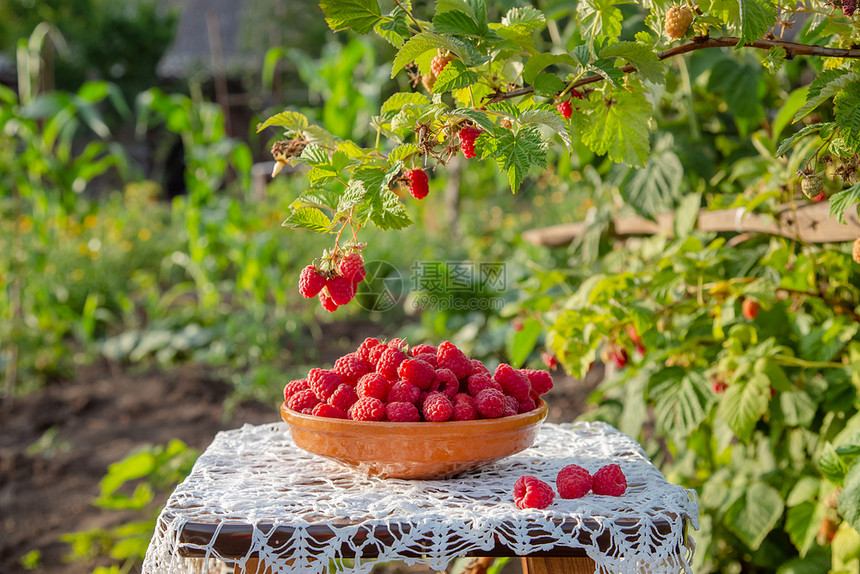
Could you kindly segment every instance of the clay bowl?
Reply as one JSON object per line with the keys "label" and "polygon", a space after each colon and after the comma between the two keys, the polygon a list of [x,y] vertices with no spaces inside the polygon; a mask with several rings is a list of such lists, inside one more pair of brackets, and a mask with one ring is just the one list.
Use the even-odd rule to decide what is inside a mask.
{"label": "clay bowl", "polygon": [[363,472],[385,478],[418,479],[443,479],[472,470],[528,448],[532,445],[547,414],[547,405],[542,399],[533,411],[509,417],[471,421],[451,421],[439,423],[421,422],[409,423],[357,421],[304,415],[288,409],[285,402],[281,407],[281,416],[289,426],[294,443],[303,450],[335,460]]}

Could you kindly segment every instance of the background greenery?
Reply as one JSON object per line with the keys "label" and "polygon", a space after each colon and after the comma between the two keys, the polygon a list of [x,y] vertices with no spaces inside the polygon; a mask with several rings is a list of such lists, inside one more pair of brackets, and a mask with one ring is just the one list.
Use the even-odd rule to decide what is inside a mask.
{"label": "background greenery", "polygon": [[[696,572],[856,572],[860,561],[860,335],[860,273],[847,244],[811,245],[762,233],[739,242],[733,234],[702,233],[694,225],[699,208],[741,207],[767,215],[786,203],[804,203],[797,174],[825,139],[799,139],[789,154],[777,153],[782,141],[806,125],[834,120],[833,102],[825,101],[805,123],[791,124],[826,60],[803,56],[775,65],[771,52],[739,49],[702,50],[670,62],[664,85],[652,92],[657,130],[649,135],[650,154],[644,166],[621,165],[576,139],[570,154],[561,144],[547,148],[546,169],[527,172],[515,196],[494,161],[458,161],[432,172],[431,196],[405,208],[415,224],[401,233],[362,229],[366,260],[388,261],[407,278],[414,261],[505,261],[508,275],[501,311],[413,310],[414,293],[389,312],[369,312],[354,304],[330,315],[296,295],[298,272],[330,245],[326,236],[280,228],[294,200],[311,187],[303,172],[276,177],[261,196],[251,191],[252,164],[267,160],[258,139],[228,137],[222,108],[208,100],[196,79],[181,87],[158,84],[154,68],[170,42],[177,17],[143,0],[126,6],[93,0],[36,2],[38,8],[9,0],[1,3],[0,45],[20,63],[18,89],[0,88],[0,362],[5,396],[29,393],[74,375],[76,366],[101,359],[128,366],[197,362],[215,366],[236,396],[276,403],[282,389],[270,382],[302,374],[318,361],[319,323],[367,320],[418,341],[451,338],[481,359],[539,365],[547,349],[577,376],[624,347],[630,359],[625,368],[612,368],[593,396],[586,418],[606,420],[638,439],[670,480],[698,491],[702,526],[696,533]],[[250,111],[260,119],[289,106],[338,137],[372,147],[377,139],[371,120],[394,92],[410,89],[403,75],[389,79],[394,47],[373,36],[328,33],[318,50],[293,32],[259,57],[260,102],[278,87],[293,98]],[[110,469],[98,504],[111,508],[146,508],[154,490],[169,490],[195,455],[179,443],[136,453]],[[538,3],[552,25],[533,34],[539,48],[572,47],[583,42],[582,6],[597,6],[617,20],[619,37],[633,38],[649,11],[634,4],[548,2]],[[128,151],[145,134],[181,142],[183,195],[167,198],[161,181]],[[124,561],[140,556],[152,523],[150,516],[123,531],[79,533],[68,538],[79,560],[99,548]],[[811,1],[794,32],[799,40],[823,45],[834,36],[857,39],[857,20],[836,17],[833,31],[820,25],[835,7]],[[610,223],[619,214],[653,215],[675,212],[674,235],[618,239]],[[537,247],[523,241],[522,232],[537,226],[586,220],[586,231],[566,248]],[[66,45],[53,85],[43,83],[45,45],[62,44],[51,30],[59,31]],[[842,188],[858,182],[835,174],[836,163],[826,167],[825,189],[851,207]],[[446,183],[456,172],[461,179],[455,211],[446,203]],[[516,3],[499,1],[488,6],[488,21],[498,22]],[[751,321],[739,312],[744,298],[757,299],[763,311]],[[474,308],[487,291],[476,285],[457,295]],[[431,22],[435,5],[415,2],[417,16]],[[136,484],[132,498],[117,495],[118,483]]]}

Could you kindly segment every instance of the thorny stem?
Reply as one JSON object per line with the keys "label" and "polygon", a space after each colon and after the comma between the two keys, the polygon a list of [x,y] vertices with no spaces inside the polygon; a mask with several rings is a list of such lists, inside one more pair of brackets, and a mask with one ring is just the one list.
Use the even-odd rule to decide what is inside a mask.
{"label": "thorny stem", "polygon": [[421,33],[425,31],[417,19],[413,16],[411,12],[405,8],[399,0],[394,0],[395,4],[403,10],[406,14],[418,28]]}
{"label": "thorny stem", "polygon": [[[764,39],[743,44],[744,47],[768,50],[774,47],[783,47],[786,51],[786,59],[791,59],[795,56],[815,56],[822,57],[860,59],[860,49],[847,49],[808,45],[776,39]],[[718,38],[694,38],[691,42],[665,50],[658,55],[658,60],[663,60],[698,50],[710,48],[733,47],[738,45],[741,39],[734,37],[720,37]],[[532,85],[507,92],[499,92],[491,96],[484,105],[530,94],[534,92]],[[570,88],[575,88],[604,80],[603,76],[595,74],[573,82]],[[625,73],[630,73],[637,70],[633,65],[629,64],[618,69]]]}

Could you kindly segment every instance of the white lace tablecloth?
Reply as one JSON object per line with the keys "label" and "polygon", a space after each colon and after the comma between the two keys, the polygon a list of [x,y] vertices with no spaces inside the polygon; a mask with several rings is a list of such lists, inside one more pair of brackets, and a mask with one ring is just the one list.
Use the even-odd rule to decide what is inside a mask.
{"label": "white lace tablecloth", "polygon": [[[294,445],[284,422],[221,432],[198,460],[190,476],[175,489],[162,512],[144,562],[143,573],[164,574],[210,571],[221,561],[243,565],[250,558],[257,558],[275,574],[321,574],[331,567],[346,574],[366,574],[377,561],[400,560],[442,571],[456,557],[479,554],[501,544],[518,556],[560,548],[580,548],[595,562],[599,572],[691,572],[692,544],[686,537],[686,524],[698,529],[698,507],[694,492],[669,483],[632,438],[603,423],[544,424],[532,448],[452,479],[423,481],[367,477],[336,462],[305,452]],[[628,480],[628,491],[619,498],[591,494],[572,500],[558,498],[545,510],[516,508],[512,497],[513,484],[520,475],[532,474],[554,486],[559,469],[575,463],[593,472],[608,463],[620,464]],[[242,555],[224,555],[224,539],[242,540]],[[202,526],[211,534],[192,536]],[[327,533],[326,540],[319,536],[320,527]]]}

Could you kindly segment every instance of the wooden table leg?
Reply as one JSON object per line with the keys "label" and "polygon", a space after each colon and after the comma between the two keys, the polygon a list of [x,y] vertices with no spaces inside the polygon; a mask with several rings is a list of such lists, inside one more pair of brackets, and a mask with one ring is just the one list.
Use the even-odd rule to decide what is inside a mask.
{"label": "wooden table leg", "polygon": [[522,564],[523,574],[594,574],[596,571],[596,564],[590,557],[522,557]]}

